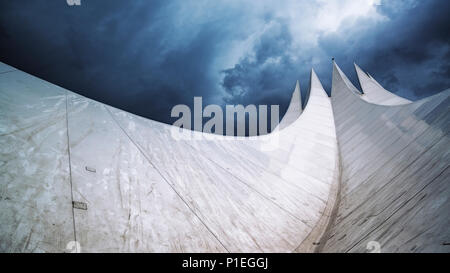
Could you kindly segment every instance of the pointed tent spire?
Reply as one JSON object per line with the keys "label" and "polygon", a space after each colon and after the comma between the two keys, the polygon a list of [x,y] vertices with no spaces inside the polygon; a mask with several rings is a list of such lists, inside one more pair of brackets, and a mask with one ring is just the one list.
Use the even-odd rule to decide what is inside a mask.
{"label": "pointed tent spire", "polygon": [[364,93],[365,94],[361,97],[365,100],[369,102],[378,104],[383,105],[393,105],[406,104],[412,102],[408,100],[398,96],[391,92],[385,89],[371,76],[367,73],[362,70],[356,63],[354,63],[355,69],[357,73],[360,85]]}
{"label": "pointed tent spire", "polygon": [[296,120],[300,115],[302,111],[302,107],[301,96],[299,81],[297,80],[295,88],[292,94],[290,103],[288,108],[279,125],[279,129],[282,129],[288,126]]}
{"label": "pointed tent spire", "polygon": [[310,87],[307,93],[304,105],[304,108],[308,106],[307,105],[311,96],[318,96],[316,95],[323,96],[328,96],[323,87],[317,75],[314,70],[315,69],[311,69],[310,76]]}
{"label": "pointed tent spire", "polygon": [[315,69],[311,69],[311,89],[318,89],[322,90],[322,93],[320,94],[328,96],[323,87],[317,75],[314,70]]}
{"label": "pointed tent spire", "polygon": [[351,82],[348,78],[342,71],[333,59],[333,78],[332,89],[333,91],[333,86],[336,84],[334,83],[339,77],[351,91],[358,95],[361,95],[361,93]]}
{"label": "pointed tent spire", "polygon": [[293,111],[301,113],[302,111],[302,106],[301,108],[302,102],[300,88],[299,82],[297,79],[296,84],[296,85],[293,93],[291,99],[289,107],[289,108],[293,107],[292,108]]}
{"label": "pointed tent spire", "polygon": [[[390,92],[382,87],[369,73],[364,71],[355,63],[354,62],[355,69],[357,73],[363,93],[365,93],[365,90],[363,89],[369,89],[366,87],[372,83],[376,84],[379,87],[383,89],[388,92]],[[391,94],[394,95],[396,94]]]}
{"label": "pointed tent spire", "polygon": [[354,66],[357,73],[358,78],[361,88],[364,94],[366,89],[368,83],[370,80],[370,76],[363,71],[355,62],[354,65]]}

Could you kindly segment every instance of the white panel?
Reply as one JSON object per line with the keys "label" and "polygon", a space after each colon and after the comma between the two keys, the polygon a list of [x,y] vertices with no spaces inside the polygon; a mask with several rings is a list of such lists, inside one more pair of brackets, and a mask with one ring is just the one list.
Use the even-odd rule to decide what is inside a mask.
{"label": "white panel", "polygon": [[448,227],[450,220],[448,213],[450,207],[449,198],[448,175],[450,163],[450,139],[448,134],[449,126],[450,89],[436,95],[413,103],[395,106],[386,106],[369,103],[354,94],[343,73],[334,63],[332,90],[332,100],[342,164],[340,204],[337,211],[336,218],[328,235],[324,238],[327,242],[324,251],[342,252],[365,252],[369,241],[375,241],[380,244],[382,252],[449,252],[447,244],[450,235]]}
{"label": "white panel", "polygon": [[74,240],[74,235],[67,144],[65,91],[55,86],[20,71],[0,74],[0,252],[63,252],[69,242]]}

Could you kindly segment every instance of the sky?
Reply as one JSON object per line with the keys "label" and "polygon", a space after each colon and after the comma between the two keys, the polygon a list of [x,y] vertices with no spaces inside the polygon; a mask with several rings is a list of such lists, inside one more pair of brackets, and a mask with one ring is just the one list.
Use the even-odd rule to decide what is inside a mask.
{"label": "sky", "polygon": [[353,66],[354,61],[387,89],[411,100],[417,100],[437,93],[450,87],[450,1],[446,0],[342,0],[226,1],[186,0],[174,1],[152,0],[81,0],[81,6],[68,6],[66,0],[0,1],[0,61],[85,96],[142,116],[167,123],[174,123],[169,113],[175,104],[193,105],[193,96],[203,96],[203,104],[255,104],[280,105],[281,117],[286,110],[297,79],[304,97],[308,88],[310,68],[314,68],[328,93],[331,88],[332,56],[357,87],[359,86]]}

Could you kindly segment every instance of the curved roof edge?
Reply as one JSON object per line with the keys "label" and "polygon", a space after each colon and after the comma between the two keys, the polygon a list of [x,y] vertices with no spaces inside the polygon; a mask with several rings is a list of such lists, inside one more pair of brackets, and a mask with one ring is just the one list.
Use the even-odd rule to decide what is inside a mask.
{"label": "curved roof edge", "polygon": [[294,90],[291,97],[290,103],[286,112],[282,119],[278,125],[279,130],[280,129],[284,129],[285,128],[297,120],[297,118],[301,115],[302,111],[302,104],[300,88],[299,82],[297,79],[296,84]]}
{"label": "curved roof edge", "polygon": [[361,98],[371,103],[382,105],[401,105],[411,103],[412,101],[399,96],[389,91],[384,88],[369,74],[365,72],[354,62],[354,65],[363,94],[362,94]]}
{"label": "curved roof edge", "polygon": [[[408,105],[406,104],[395,104],[387,105],[374,103],[369,101],[365,100],[361,94],[355,93],[359,91],[351,82],[347,77],[345,73],[341,70],[335,61],[333,61],[332,83],[332,87],[331,96],[341,89],[345,90],[342,92],[348,92],[354,95],[359,98],[363,102],[370,105],[377,105],[383,107],[388,107],[403,106]],[[446,89],[433,95],[428,97],[423,98],[417,101],[415,101],[407,104],[414,104],[428,100],[443,93],[448,92],[449,89]],[[346,88],[342,88],[342,85],[345,85]],[[340,81],[336,81],[339,77]]]}
{"label": "curved roof edge", "polygon": [[[4,223],[0,237],[2,251],[34,252],[64,252],[67,243],[76,239],[84,252],[183,252],[290,252],[318,237],[323,223],[328,221],[327,207],[333,203],[334,187],[338,181],[339,170],[336,166],[339,159],[331,101],[323,89],[316,75],[312,71],[311,97],[302,115],[283,131],[266,136],[250,137],[227,137],[225,141],[215,141],[226,136],[212,135],[211,139],[194,137],[204,133],[188,130],[192,135],[186,139],[172,135],[175,126],[147,119],[92,100],[18,70],[11,73],[0,74],[0,113],[4,121],[1,151],[8,162],[0,167],[6,178],[3,182],[14,186],[3,193],[0,222]],[[22,218],[21,227],[17,233],[16,217]]]}

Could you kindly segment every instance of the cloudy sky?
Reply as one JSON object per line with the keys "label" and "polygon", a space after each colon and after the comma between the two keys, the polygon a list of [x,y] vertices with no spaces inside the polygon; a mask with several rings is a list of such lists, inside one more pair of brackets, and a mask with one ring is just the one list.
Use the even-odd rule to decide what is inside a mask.
{"label": "cloudy sky", "polygon": [[431,95],[450,87],[450,18],[450,1],[446,0],[314,0],[238,1],[198,0],[162,1],[134,0],[81,0],[81,6],[68,6],[65,0],[8,1],[0,0],[0,60],[39,77],[78,93],[148,118],[171,123],[170,109],[178,103],[192,105],[194,96],[202,96],[205,104],[279,104],[282,112],[286,110],[296,79],[300,80],[302,92],[306,93],[309,83],[309,71],[313,66],[328,93],[331,85],[331,57],[335,57],[336,61],[358,88],[353,61],[372,75],[387,89],[407,98],[415,100]]}

